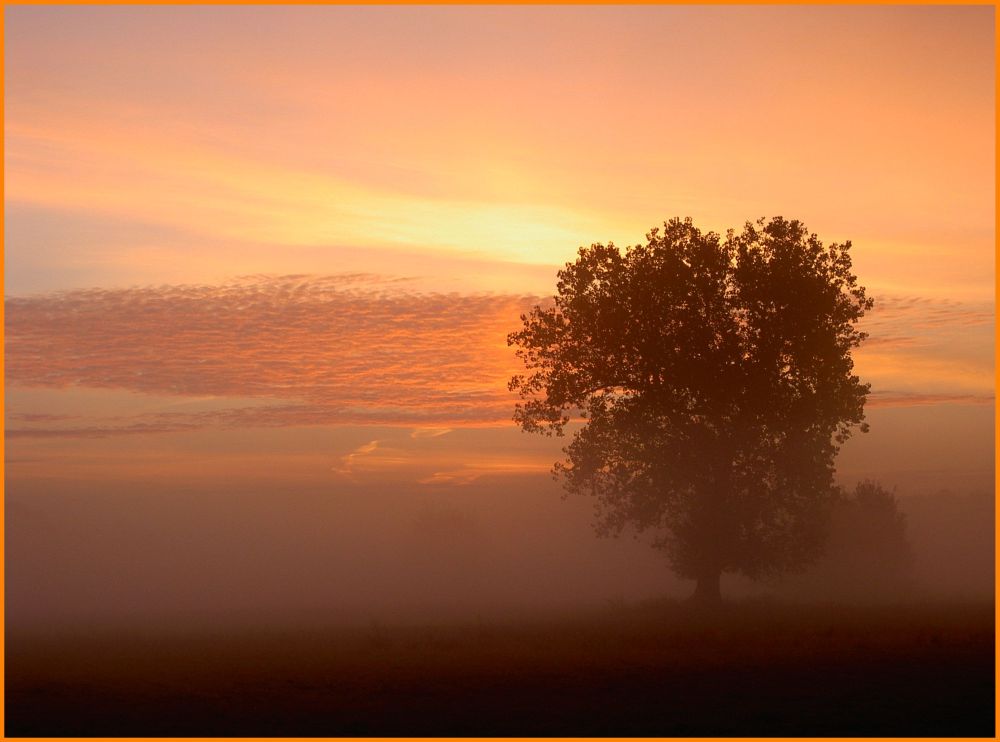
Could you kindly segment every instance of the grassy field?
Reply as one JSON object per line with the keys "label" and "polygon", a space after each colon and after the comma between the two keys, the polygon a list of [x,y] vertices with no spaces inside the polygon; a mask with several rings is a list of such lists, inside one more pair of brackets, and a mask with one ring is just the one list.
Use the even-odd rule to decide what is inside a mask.
{"label": "grassy field", "polygon": [[478,621],[451,625],[384,625],[374,621],[366,627],[234,632],[102,633],[42,637],[8,632],[6,664],[6,732],[8,736],[967,736],[994,736],[994,615],[992,605],[918,604],[876,607],[798,606],[762,602],[727,603],[719,613],[705,613],[671,602],[613,606],[585,615],[524,621]]}

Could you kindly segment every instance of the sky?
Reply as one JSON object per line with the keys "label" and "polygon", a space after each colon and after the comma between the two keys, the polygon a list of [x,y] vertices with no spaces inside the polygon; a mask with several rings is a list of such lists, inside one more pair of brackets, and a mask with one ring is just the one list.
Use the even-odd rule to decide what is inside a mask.
{"label": "sky", "polygon": [[[903,494],[993,489],[995,158],[994,9],[987,7],[167,7],[20,7],[5,9],[5,460],[9,529],[12,506],[52,540],[78,516],[75,497],[163,532],[170,507],[172,533],[182,538],[205,513],[241,507],[233,488],[266,502],[298,502],[297,526],[257,511],[256,528],[293,542],[301,523],[323,518],[339,527],[322,541],[392,517],[431,543],[426,519],[489,530],[489,507],[545,526],[519,528],[519,544],[573,558],[634,565],[632,546],[591,545],[586,503],[563,503],[548,473],[562,442],[526,436],[513,427],[507,380],[518,368],[505,340],[521,313],[554,291],[557,270],[590,242],[638,243],[649,229],[676,215],[721,233],[762,216],[798,218],[827,242],[853,241],[854,268],[877,305],[863,325],[872,337],[855,353],[858,373],[873,385],[867,413],[873,430],[845,446],[837,473],[843,482],[874,476]],[[623,578],[634,590],[651,589],[664,565],[648,557],[645,588],[612,571],[588,584],[595,597]],[[67,551],[52,547],[32,575],[67,563]],[[538,494],[516,505],[503,503],[511,490]],[[133,548],[118,544],[106,559],[119,564]]]}

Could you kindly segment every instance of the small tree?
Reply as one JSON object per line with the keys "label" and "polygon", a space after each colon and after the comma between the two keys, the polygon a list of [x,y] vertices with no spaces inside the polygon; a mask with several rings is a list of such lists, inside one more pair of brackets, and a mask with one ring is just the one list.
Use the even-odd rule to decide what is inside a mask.
{"label": "small tree", "polygon": [[832,461],[855,425],[866,431],[863,408],[869,388],[853,372],[851,352],[865,337],[854,325],[873,304],[851,271],[850,242],[825,246],[799,222],[779,218],[747,224],[741,234],[702,233],[689,219],[674,219],[647,234],[647,242],[621,251],[612,244],[580,248],[577,260],[559,272],[555,302],[522,315],[523,327],[507,337],[529,372],[512,378],[508,386],[522,397],[513,417],[525,431],[559,435],[577,413],[584,421],[565,450],[567,460],[556,465],[568,491],[595,496],[598,533],[618,534],[627,526],[656,531],[655,546],[664,549],[676,573],[697,580],[695,598],[718,601],[720,574],[735,571],[757,579],[808,563],[821,553],[829,508],[835,496]]}
{"label": "small tree", "polygon": [[906,518],[894,493],[873,480],[863,480],[851,491],[840,491],[833,506],[829,536],[824,554],[813,568],[790,579],[782,580],[775,586],[784,593],[805,598],[835,600],[892,601],[906,594],[913,586],[913,553],[907,534]]}

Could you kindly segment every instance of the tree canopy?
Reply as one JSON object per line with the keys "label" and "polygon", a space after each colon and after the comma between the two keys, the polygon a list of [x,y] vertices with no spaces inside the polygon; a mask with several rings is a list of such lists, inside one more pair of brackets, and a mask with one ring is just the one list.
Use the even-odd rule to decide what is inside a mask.
{"label": "tree canopy", "polygon": [[597,530],[603,534],[618,534],[627,526],[656,532],[655,546],[664,549],[675,572],[698,581],[697,594],[716,598],[722,572],[738,572],[757,579],[808,563],[821,553],[829,507],[836,495],[833,480],[835,455],[856,426],[866,431],[863,408],[869,388],[854,374],[851,352],[865,337],[855,324],[873,304],[852,272],[849,243],[825,245],[800,222],[777,217],[746,224],[741,232],[702,232],[688,219],[675,218],[648,233],[646,243],[621,250],[612,244],[580,247],[577,259],[560,271],[553,301],[522,316],[523,327],[507,337],[528,371],[511,379],[509,388],[521,395],[514,417],[524,430],[562,436],[571,420],[582,420],[557,467],[568,491],[596,497]]}

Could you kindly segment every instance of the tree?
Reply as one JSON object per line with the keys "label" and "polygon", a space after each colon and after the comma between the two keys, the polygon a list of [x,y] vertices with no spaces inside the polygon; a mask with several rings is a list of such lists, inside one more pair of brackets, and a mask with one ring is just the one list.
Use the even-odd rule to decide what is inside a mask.
{"label": "tree", "polygon": [[776,586],[787,594],[811,598],[886,601],[897,600],[913,587],[913,552],[907,536],[906,518],[894,493],[871,479],[858,482],[853,491],[840,490],[832,509],[829,536],[824,554],[813,569],[782,581]]}
{"label": "tree", "polygon": [[851,352],[866,336],[854,326],[873,304],[851,271],[850,242],[826,246],[800,222],[778,218],[746,224],[741,234],[702,232],[689,219],[673,219],[648,234],[646,243],[620,250],[612,244],[580,247],[577,259],[560,271],[554,301],[521,316],[523,327],[507,337],[528,372],[512,378],[508,387],[522,396],[513,417],[525,431],[562,436],[572,417],[584,421],[565,450],[568,459],[555,465],[568,491],[596,497],[597,533],[614,536],[628,526],[657,533],[653,545],[664,550],[677,575],[697,580],[695,599],[717,602],[721,574],[734,571],[757,579],[807,564],[821,553],[830,508],[835,498],[833,458],[856,426],[865,431],[863,407],[870,387],[853,374]]}

